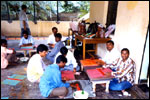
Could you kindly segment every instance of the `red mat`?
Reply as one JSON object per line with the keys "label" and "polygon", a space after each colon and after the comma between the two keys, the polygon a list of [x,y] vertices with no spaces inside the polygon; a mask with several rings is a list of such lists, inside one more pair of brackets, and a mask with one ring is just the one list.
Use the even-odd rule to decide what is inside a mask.
{"label": "red mat", "polygon": [[88,75],[91,79],[98,78],[106,77],[106,73],[108,73],[112,72],[112,70],[108,68],[104,68],[106,69],[91,69],[87,70],[87,73]]}
{"label": "red mat", "polygon": [[75,80],[74,73],[73,71],[61,71],[61,77],[64,78],[64,77],[70,80]]}

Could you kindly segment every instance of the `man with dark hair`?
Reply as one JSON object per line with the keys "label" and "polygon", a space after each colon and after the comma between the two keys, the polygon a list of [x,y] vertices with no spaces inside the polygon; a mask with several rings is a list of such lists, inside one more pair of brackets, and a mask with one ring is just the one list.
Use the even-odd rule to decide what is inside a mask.
{"label": "man with dark hair", "polygon": [[110,40],[106,42],[106,46],[107,50],[105,55],[103,59],[102,57],[102,59],[105,63],[103,67],[107,66],[108,65],[112,64],[112,62],[116,60],[120,55],[119,51],[115,48],[114,47],[114,42],[111,40]]}
{"label": "man with dark hair", "polygon": [[49,35],[49,37],[47,41],[48,44],[51,49],[54,48],[54,47],[56,43],[55,38],[56,33],[57,35],[58,29],[55,27],[52,28],[52,33],[53,34]]}
{"label": "man with dark hair", "polygon": [[54,63],[54,59],[57,54],[60,50],[60,48],[64,46],[63,42],[61,41],[62,35],[59,33],[58,32],[55,36],[55,41],[57,42],[55,46],[50,53],[49,51],[46,57],[47,59],[53,63]]}
{"label": "man with dark hair", "polygon": [[32,36],[30,35],[28,35],[28,31],[23,31],[23,36],[20,41],[19,46],[19,47],[32,46],[34,45],[34,40]]}
{"label": "man with dark hair", "polygon": [[73,54],[73,53],[64,46],[64,47],[61,48],[59,53],[56,55],[55,60],[55,64],[56,62],[56,58],[60,55],[64,55],[67,59],[68,62],[66,63],[65,67],[60,69],[61,71],[66,70],[70,70],[75,72],[80,70],[80,65],[79,67]]}
{"label": "man with dark hair", "polygon": [[61,56],[58,56],[56,60],[56,64],[49,65],[45,70],[45,71],[41,78],[39,86],[40,90],[42,96],[47,97],[52,97],[59,96],[57,97],[62,98],[66,96],[68,92],[68,89],[67,88],[71,86],[73,86],[73,84],[66,83],[62,82],[61,75],[61,73],[59,69],[64,67],[67,62],[67,60],[63,55],[59,55]]}
{"label": "man with dark hair", "polygon": [[8,65],[16,65],[18,60],[16,56],[16,54],[15,50],[11,50],[7,49],[7,40],[5,39],[1,39],[1,69],[3,69],[7,68]]}
{"label": "man with dark hair", "polygon": [[111,90],[118,91],[122,91],[123,95],[127,95],[125,96],[129,95],[128,92],[127,92],[124,90],[132,87],[135,81],[135,77],[136,73],[135,75],[136,70],[135,63],[129,56],[129,50],[127,48],[123,48],[121,51],[121,57],[120,57],[113,62],[109,67],[113,69],[117,69],[111,74],[115,76],[115,78],[110,82],[109,89]]}
{"label": "man with dark hair", "polygon": [[23,31],[26,31],[24,30],[28,31],[28,34],[31,35],[30,28],[29,30],[28,18],[26,14],[27,6],[26,5],[22,5],[21,9],[22,7],[22,9],[19,14],[20,25],[21,29],[21,37],[23,37]]}
{"label": "man with dark hair", "polygon": [[45,57],[48,51],[48,47],[46,45],[42,44],[40,44],[37,48],[37,54],[33,55],[30,59],[27,66],[27,77],[30,82],[39,82],[40,81],[40,77],[41,77],[46,67],[45,63],[43,62],[42,58]]}

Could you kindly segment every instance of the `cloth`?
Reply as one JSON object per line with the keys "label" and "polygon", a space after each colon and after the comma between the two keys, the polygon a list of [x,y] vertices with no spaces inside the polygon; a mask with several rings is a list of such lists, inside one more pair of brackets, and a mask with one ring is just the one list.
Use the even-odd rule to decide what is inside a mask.
{"label": "cloth", "polygon": [[20,26],[22,28],[24,28],[23,23],[23,19],[26,23],[26,28],[29,28],[28,19],[27,14],[26,16],[26,11],[25,13],[22,9],[19,13]]}
{"label": "cloth", "polygon": [[121,56],[120,55],[120,54],[118,50],[114,48],[110,51],[107,50],[106,54],[102,60],[107,64],[112,64],[113,62],[114,61]]}
{"label": "cloth", "polygon": [[[66,56],[67,60],[66,66],[64,67],[71,67],[71,69],[73,64],[73,68],[77,68],[78,65],[76,60],[73,54],[69,49],[68,52]],[[61,55],[61,53],[59,51],[55,58],[54,62],[56,65],[56,60],[59,55]]]}
{"label": "cloth", "polygon": [[107,38],[115,29],[115,25],[114,24],[110,25],[107,29],[109,30],[105,33],[105,38]]}
{"label": "cloth", "polygon": [[111,82],[110,80],[109,88],[110,90],[119,91],[127,89],[132,87],[132,84],[130,82],[126,81],[119,82],[118,80],[114,78]]}
{"label": "cloth", "polygon": [[[31,32],[29,28],[26,28],[26,30],[28,33],[28,35],[31,35]],[[21,28],[21,37],[23,37],[23,34],[24,28]]]}
{"label": "cloth", "polygon": [[31,57],[27,66],[27,79],[31,82],[37,82],[43,74],[44,70],[45,70],[46,66],[42,59],[42,57],[38,54],[36,54]]}
{"label": "cloth", "polygon": [[70,22],[69,24],[71,29],[73,30],[71,31],[78,31],[78,22]]}
{"label": "cloth", "polygon": [[57,88],[64,87],[68,88],[70,85],[69,83],[63,83],[61,79],[61,73],[59,69],[59,66],[56,64],[51,64],[53,65],[49,65],[45,70],[45,71],[40,80],[40,84],[39,85],[40,91],[42,95],[42,96],[47,97],[50,95],[53,90],[53,89]]}
{"label": "cloth", "polygon": [[50,53],[49,51],[47,55],[46,54],[46,59],[47,59],[53,63],[54,63],[54,61],[55,57],[60,50],[64,45],[62,41],[58,41],[60,42],[57,42],[55,46]]}
{"label": "cloth", "polygon": [[27,39],[26,40],[23,36],[21,39],[19,45],[20,46],[24,44],[32,43],[34,46],[34,40],[32,36],[30,35],[29,34]]}
{"label": "cloth", "polygon": [[10,57],[7,57],[7,54],[12,54],[13,52],[13,50],[10,50],[5,47],[1,46],[1,68],[6,68],[8,65],[8,59],[6,59]]}
{"label": "cloth", "polygon": [[124,63],[121,56],[120,58],[116,59],[117,60],[113,62],[112,65],[108,66],[110,67],[111,67],[111,68],[116,70],[116,72],[114,72],[115,76],[118,80],[120,82],[125,81],[125,80],[129,82],[133,85],[135,80],[135,74],[136,76],[135,70],[136,72],[135,62],[130,58],[128,58]]}

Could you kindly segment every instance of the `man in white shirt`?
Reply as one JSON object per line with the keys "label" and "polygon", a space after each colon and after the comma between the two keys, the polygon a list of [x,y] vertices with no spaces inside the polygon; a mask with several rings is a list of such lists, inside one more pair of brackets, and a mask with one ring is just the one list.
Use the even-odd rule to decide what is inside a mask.
{"label": "man in white shirt", "polygon": [[[55,36],[58,32],[58,29],[55,27],[53,27],[52,30],[53,33],[50,35],[49,36],[47,42],[49,46],[50,49],[54,48],[54,47],[57,42],[55,40]],[[66,41],[67,37],[63,37],[63,35],[61,40],[63,41]]]}
{"label": "man in white shirt", "polygon": [[45,70],[46,66],[42,59],[42,57],[45,57],[48,51],[48,47],[46,45],[42,44],[40,44],[37,48],[37,54],[33,55],[30,59],[27,66],[27,79],[31,82],[40,82],[40,78],[43,74],[44,70]]}
{"label": "man in white shirt", "polygon": [[70,70],[75,72],[80,70],[80,65],[79,67],[73,54],[73,53],[64,46],[64,47],[61,48],[60,51],[56,56],[54,62],[55,60],[54,64],[55,62],[56,64],[56,59],[59,55],[63,55],[67,58],[67,62],[65,66],[65,67],[60,69],[61,71],[66,70]]}
{"label": "man in white shirt", "polygon": [[55,27],[53,27],[52,30],[53,33],[51,35],[50,34],[48,39],[47,42],[48,44],[51,49],[54,48],[54,47],[56,43],[55,38],[56,33],[57,35],[58,29]]}
{"label": "man in white shirt", "polygon": [[19,14],[20,25],[21,29],[21,37],[23,37],[23,32],[24,30],[28,31],[28,34],[31,35],[30,28],[29,30],[28,18],[26,14],[27,6],[26,5],[22,5],[21,9],[22,7],[22,9]]}
{"label": "man in white shirt", "polygon": [[19,46],[19,47],[32,46],[34,45],[34,40],[32,36],[27,34],[29,33],[27,31],[23,31],[23,36],[20,41]]}
{"label": "man in white shirt", "polygon": [[114,48],[114,42],[112,40],[108,40],[110,41],[107,41],[106,46],[107,50],[106,54],[102,60],[106,63],[104,64],[107,65],[114,63],[112,62],[115,61],[119,56],[120,58],[120,54],[118,50]]}

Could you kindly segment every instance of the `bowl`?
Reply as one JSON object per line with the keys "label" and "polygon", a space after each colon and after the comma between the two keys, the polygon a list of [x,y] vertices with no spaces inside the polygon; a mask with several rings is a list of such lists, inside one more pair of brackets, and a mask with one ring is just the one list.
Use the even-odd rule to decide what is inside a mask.
{"label": "bowl", "polygon": [[80,90],[79,91],[75,91],[73,94],[74,99],[87,99],[88,97],[88,93],[86,91]]}
{"label": "bowl", "polygon": [[24,62],[28,61],[29,58],[27,57],[22,57],[21,56],[20,61]]}

